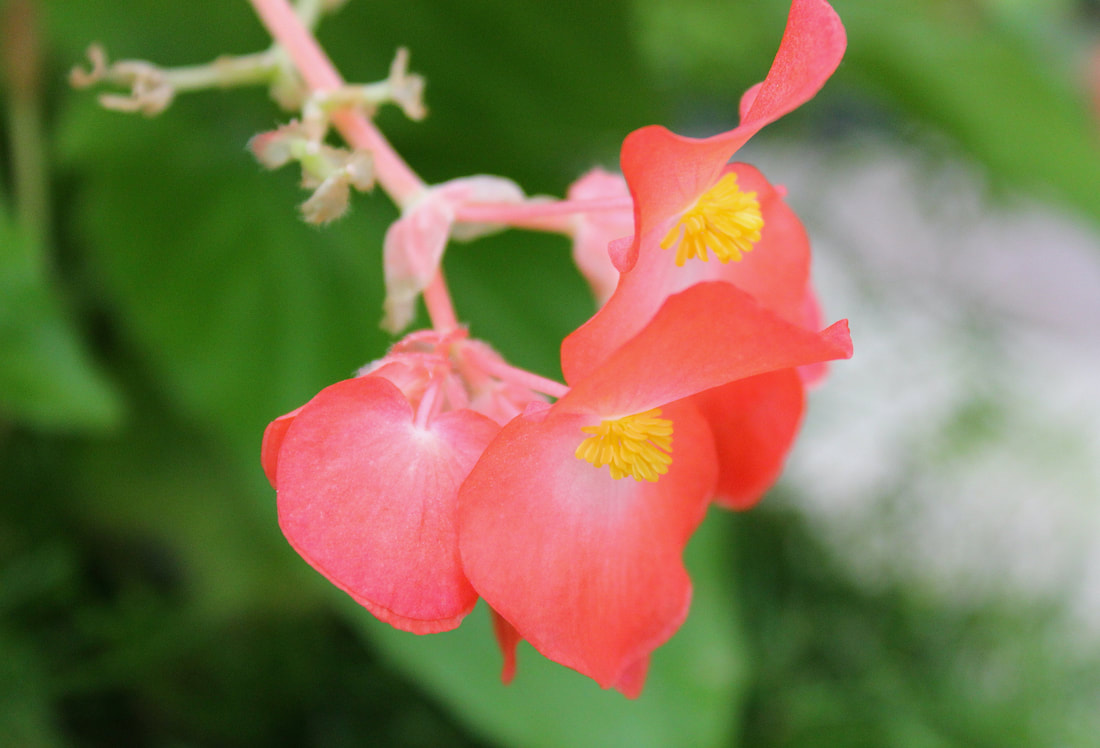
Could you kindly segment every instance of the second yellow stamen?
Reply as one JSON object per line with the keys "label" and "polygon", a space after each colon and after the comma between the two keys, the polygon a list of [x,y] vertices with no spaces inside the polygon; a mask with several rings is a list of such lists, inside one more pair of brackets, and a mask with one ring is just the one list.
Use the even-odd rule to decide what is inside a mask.
{"label": "second yellow stamen", "polygon": [[642,413],[603,421],[599,425],[582,427],[582,431],[593,435],[583,440],[575,452],[575,456],[598,467],[609,465],[612,478],[620,479],[629,475],[636,480],[653,482],[666,473],[671,462],[672,421],[660,418],[661,411],[657,408]]}
{"label": "second yellow stamen", "polygon": [[764,222],[755,192],[743,192],[738,188],[736,173],[730,172],[700,197],[692,207],[685,211],[659,245],[665,250],[677,246],[675,262],[679,267],[694,256],[708,262],[708,250],[712,251],[720,262],[739,261],[744,253],[749,252],[760,239]]}

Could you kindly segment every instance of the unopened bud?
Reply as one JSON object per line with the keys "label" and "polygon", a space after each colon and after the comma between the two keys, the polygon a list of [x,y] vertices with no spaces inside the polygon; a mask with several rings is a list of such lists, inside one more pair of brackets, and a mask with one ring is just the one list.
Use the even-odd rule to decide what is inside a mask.
{"label": "unopened bud", "polygon": [[374,185],[374,178],[373,159],[369,151],[357,150],[348,154],[344,168],[347,173],[350,184],[358,190],[363,192],[370,191]]}
{"label": "unopened bud", "polygon": [[282,167],[295,157],[295,151],[299,143],[307,141],[307,135],[304,127],[295,120],[272,131],[267,131],[256,135],[249,141],[248,146],[257,160],[265,167],[269,169],[274,169]]}
{"label": "unopened bud", "polygon": [[349,177],[346,171],[341,171],[323,180],[310,198],[300,205],[300,210],[305,221],[312,224],[321,224],[329,222],[343,215],[348,208],[350,193]]}
{"label": "unopened bud", "polygon": [[427,112],[423,102],[423,94],[426,82],[422,76],[408,73],[409,54],[407,49],[402,47],[398,49],[390,69],[388,82],[390,87],[390,97],[411,120],[420,121],[426,116]]}

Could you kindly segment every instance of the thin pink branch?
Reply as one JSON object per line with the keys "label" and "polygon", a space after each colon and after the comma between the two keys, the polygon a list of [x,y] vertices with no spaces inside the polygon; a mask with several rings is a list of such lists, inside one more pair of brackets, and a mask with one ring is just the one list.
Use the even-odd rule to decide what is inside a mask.
{"label": "thin pink branch", "polygon": [[457,318],[441,267],[421,294],[434,329],[441,333],[448,333],[458,328]]}

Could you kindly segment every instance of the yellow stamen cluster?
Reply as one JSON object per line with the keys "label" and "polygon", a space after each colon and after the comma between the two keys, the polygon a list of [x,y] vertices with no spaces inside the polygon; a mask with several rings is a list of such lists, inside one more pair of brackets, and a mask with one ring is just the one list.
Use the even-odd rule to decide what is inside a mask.
{"label": "yellow stamen cluster", "polygon": [[672,460],[671,451],[673,425],[672,421],[660,418],[661,409],[653,409],[642,413],[603,421],[599,425],[582,427],[582,431],[594,435],[584,439],[575,452],[575,456],[597,467],[609,465],[611,476],[617,480],[629,475],[638,481],[654,482],[667,472]]}
{"label": "yellow stamen cluster", "polygon": [[701,196],[692,207],[686,210],[659,245],[666,250],[677,245],[676,266],[682,266],[690,258],[697,257],[705,262],[709,260],[708,249],[713,252],[720,262],[739,261],[744,253],[749,252],[760,239],[764,222],[755,192],[743,192],[738,188],[736,173],[730,172]]}

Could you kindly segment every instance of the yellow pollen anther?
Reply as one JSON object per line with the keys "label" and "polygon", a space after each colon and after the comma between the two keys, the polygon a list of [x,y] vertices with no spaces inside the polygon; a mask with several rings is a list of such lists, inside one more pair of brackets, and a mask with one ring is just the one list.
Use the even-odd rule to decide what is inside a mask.
{"label": "yellow pollen anther", "polygon": [[642,413],[603,421],[599,425],[582,427],[582,431],[593,435],[583,440],[575,452],[575,456],[597,467],[609,465],[611,476],[617,480],[629,475],[638,481],[654,482],[667,472],[672,460],[671,451],[673,425],[672,421],[660,418],[661,409],[653,409]]}
{"label": "yellow pollen anther", "polygon": [[744,253],[749,252],[760,239],[764,222],[755,192],[743,192],[738,188],[736,173],[730,172],[699,198],[693,206],[685,211],[659,245],[666,250],[677,245],[676,266],[683,266],[687,259],[697,257],[705,262],[709,260],[708,250],[713,251],[719,262],[739,261]]}

